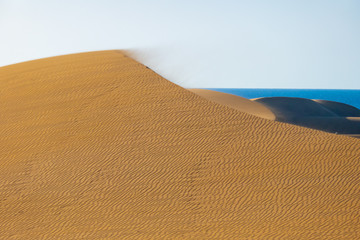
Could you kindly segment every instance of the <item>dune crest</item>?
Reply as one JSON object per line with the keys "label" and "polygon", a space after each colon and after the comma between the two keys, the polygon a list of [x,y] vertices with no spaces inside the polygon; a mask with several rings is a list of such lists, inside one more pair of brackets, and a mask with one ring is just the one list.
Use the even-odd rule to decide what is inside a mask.
{"label": "dune crest", "polygon": [[360,157],[360,140],[264,119],[209,101],[166,80],[154,72],[118,51],[101,51],[62,56],[21,63],[0,68],[0,204],[0,238],[7,239],[357,239],[359,235],[360,203],[359,195]]}

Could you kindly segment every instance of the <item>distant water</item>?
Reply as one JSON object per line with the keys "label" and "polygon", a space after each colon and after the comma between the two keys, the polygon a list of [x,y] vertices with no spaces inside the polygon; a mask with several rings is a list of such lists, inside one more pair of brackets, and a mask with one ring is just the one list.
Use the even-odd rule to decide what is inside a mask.
{"label": "distant water", "polygon": [[263,97],[295,97],[313,99],[318,99],[334,101],[345,103],[351,105],[355,107],[360,108],[360,90],[339,90],[333,89],[329,90],[319,89],[250,89],[220,88],[211,88],[208,90],[213,90],[221,92],[228,93],[240,96],[249,99]]}

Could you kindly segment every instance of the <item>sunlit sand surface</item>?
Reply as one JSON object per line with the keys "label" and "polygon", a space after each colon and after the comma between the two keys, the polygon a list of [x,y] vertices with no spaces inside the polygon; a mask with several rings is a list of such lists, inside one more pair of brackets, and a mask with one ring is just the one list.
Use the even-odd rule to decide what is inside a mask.
{"label": "sunlit sand surface", "polygon": [[0,68],[0,217],[0,239],[358,239],[360,223],[360,140],[257,117],[222,102],[209,100],[172,83],[118,51],[104,51],[63,56],[22,63]]}

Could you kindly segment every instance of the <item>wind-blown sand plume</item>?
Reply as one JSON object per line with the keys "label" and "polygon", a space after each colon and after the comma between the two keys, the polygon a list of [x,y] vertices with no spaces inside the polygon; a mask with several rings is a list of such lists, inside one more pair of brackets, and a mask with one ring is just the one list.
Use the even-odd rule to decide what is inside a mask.
{"label": "wind-blown sand plume", "polygon": [[263,119],[217,104],[175,85],[118,51],[104,51],[49,58],[0,68],[0,217],[0,236],[4,239],[213,239],[358,239],[360,219],[360,140]]}
{"label": "wind-blown sand plume", "polygon": [[197,94],[198,95],[215,102],[232,108],[244,112],[260,117],[272,120],[275,120],[276,116],[267,108],[263,105],[245,98],[230,94],[210,90],[202,89],[188,89],[188,90]]}

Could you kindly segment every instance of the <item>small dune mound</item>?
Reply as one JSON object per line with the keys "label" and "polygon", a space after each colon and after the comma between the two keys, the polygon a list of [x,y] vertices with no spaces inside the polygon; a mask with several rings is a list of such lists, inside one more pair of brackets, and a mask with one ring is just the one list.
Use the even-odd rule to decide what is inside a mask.
{"label": "small dune mound", "polygon": [[262,104],[271,110],[276,116],[277,120],[286,122],[301,117],[334,117],[338,116],[320,104],[309,99],[302,98],[288,97],[265,97],[263,98],[252,99],[254,101]]}
{"label": "small dune mound", "polygon": [[360,110],[355,107],[352,106],[347,104],[333,101],[323,100],[312,100],[320,104],[328,109],[337,115],[341,117],[360,117]]}
{"label": "small dune mound", "polygon": [[211,90],[201,89],[187,89],[192,92],[197,93],[196,94],[209,100],[243,112],[263,118],[273,120],[275,120],[275,116],[273,112],[263,105],[245,98],[238,96],[226,93]]}
{"label": "small dune mound", "polygon": [[344,134],[349,135],[360,134],[360,123],[357,117],[360,115],[360,110],[352,106],[342,103],[324,100],[314,100],[301,98],[285,97],[265,97],[252,100],[262,104],[271,110],[276,116],[276,120],[301,126],[338,134]]}

